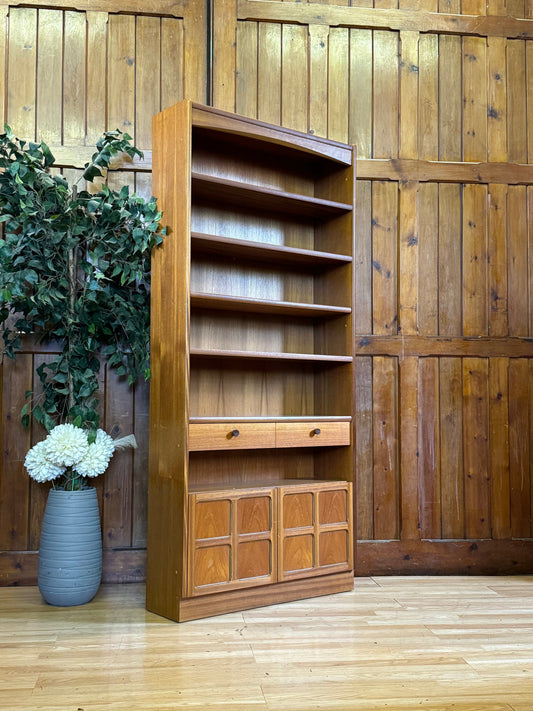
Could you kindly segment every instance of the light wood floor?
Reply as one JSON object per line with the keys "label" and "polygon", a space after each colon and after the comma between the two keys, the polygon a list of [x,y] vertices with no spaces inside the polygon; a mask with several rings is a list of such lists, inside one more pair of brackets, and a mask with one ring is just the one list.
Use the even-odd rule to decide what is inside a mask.
{"label": "light wood floor", "polygon": [[478,711],[533,711],[533,576],[529,577],[401,577],[356,579],[353,592],[244,612],[179,625],[144,611],[144,585],[103,586],[94,602],[79,608],[52,608],[43,603],[36,588],[0,588],[0,709],[7,711],[73,711],[199,709],[267,711],[329,709],[416,709]]}

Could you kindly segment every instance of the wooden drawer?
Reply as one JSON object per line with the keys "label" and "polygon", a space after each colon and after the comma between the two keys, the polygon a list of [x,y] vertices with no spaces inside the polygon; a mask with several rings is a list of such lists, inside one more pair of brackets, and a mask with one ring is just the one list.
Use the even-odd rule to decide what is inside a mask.
{"label": "wooden drawer", "polygon": [[350,444],[350,422],[334,422],[309,421],[298,423],[276,423],[276,447],[298,447],[337,446]]}
{"label": "wooden drawer", "polygon": [[202,423],[189,425],[189,451],[214,450],[251,449],[272,448],[276,447],[275,438],[275,423]]}

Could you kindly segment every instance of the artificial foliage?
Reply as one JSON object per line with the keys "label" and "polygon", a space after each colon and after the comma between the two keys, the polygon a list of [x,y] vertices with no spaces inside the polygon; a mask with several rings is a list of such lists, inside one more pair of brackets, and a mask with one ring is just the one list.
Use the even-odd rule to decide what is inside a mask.
{"label": "artificial foliage", "polygon": [[[91,162],[86,165],[78,184],[71,184],[53,167],[55,160],[48,146],[16,139],[7,125],[0,137],[0,222],[3,228],[0,237],[0,322],[4,321],[4,353],[12,358],[21,347],[21,335],[33,333],[41,338],[59,343],[62,350],[56,357],[40,364],[37,370],[42,386],[42,394],[26,393],[28,400],[21,413],[23,424],[29,425],[30,414],[50,432],[57,424],[70,422],[91,432],[94,440],[99,421],[97,392],[102,357],[132,384],[140,376],[149,379],[149,302],[150,256],[152,249],[162,242],[159,214],[154,197],[148,200],[130,193],[127,185],[118,192],[94,181],[102,179],[114,156],[125,153],[132,157],[143,154],[131,144],[131,137],[118,131],[106,132],[98,142]],[[87,190],[87,183],[93,183],[94,191]]]}

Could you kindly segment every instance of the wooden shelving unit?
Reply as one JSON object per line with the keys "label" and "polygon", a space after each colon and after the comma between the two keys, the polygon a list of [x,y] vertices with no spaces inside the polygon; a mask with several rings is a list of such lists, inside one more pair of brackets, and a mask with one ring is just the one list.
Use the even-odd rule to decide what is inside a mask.
{"label": "wooden shelving unit", "polygon": [[351,147],[184,101],[154,117],[153,188],[170,231],[152,264],[152,370],[150,416],[150,464],[147,587],[147,609],[180,621],[272,603],[351,589],[353,582],[352,488],[354,467],[353,286],[355,154]]}

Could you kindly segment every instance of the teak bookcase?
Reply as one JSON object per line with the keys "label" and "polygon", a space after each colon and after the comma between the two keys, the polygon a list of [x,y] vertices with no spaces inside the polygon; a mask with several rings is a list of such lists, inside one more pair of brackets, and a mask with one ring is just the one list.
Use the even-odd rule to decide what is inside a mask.
{"label": "teak bookcase", "polygon": [[181,621],[278,602],[348,590],[353,587],[352,485],[354,468],[353,285],[355,157],[352,147],[183,101],[155,116],[153,124],[153,186],[169,233],[153,259],[147,608],[171,619]]}

